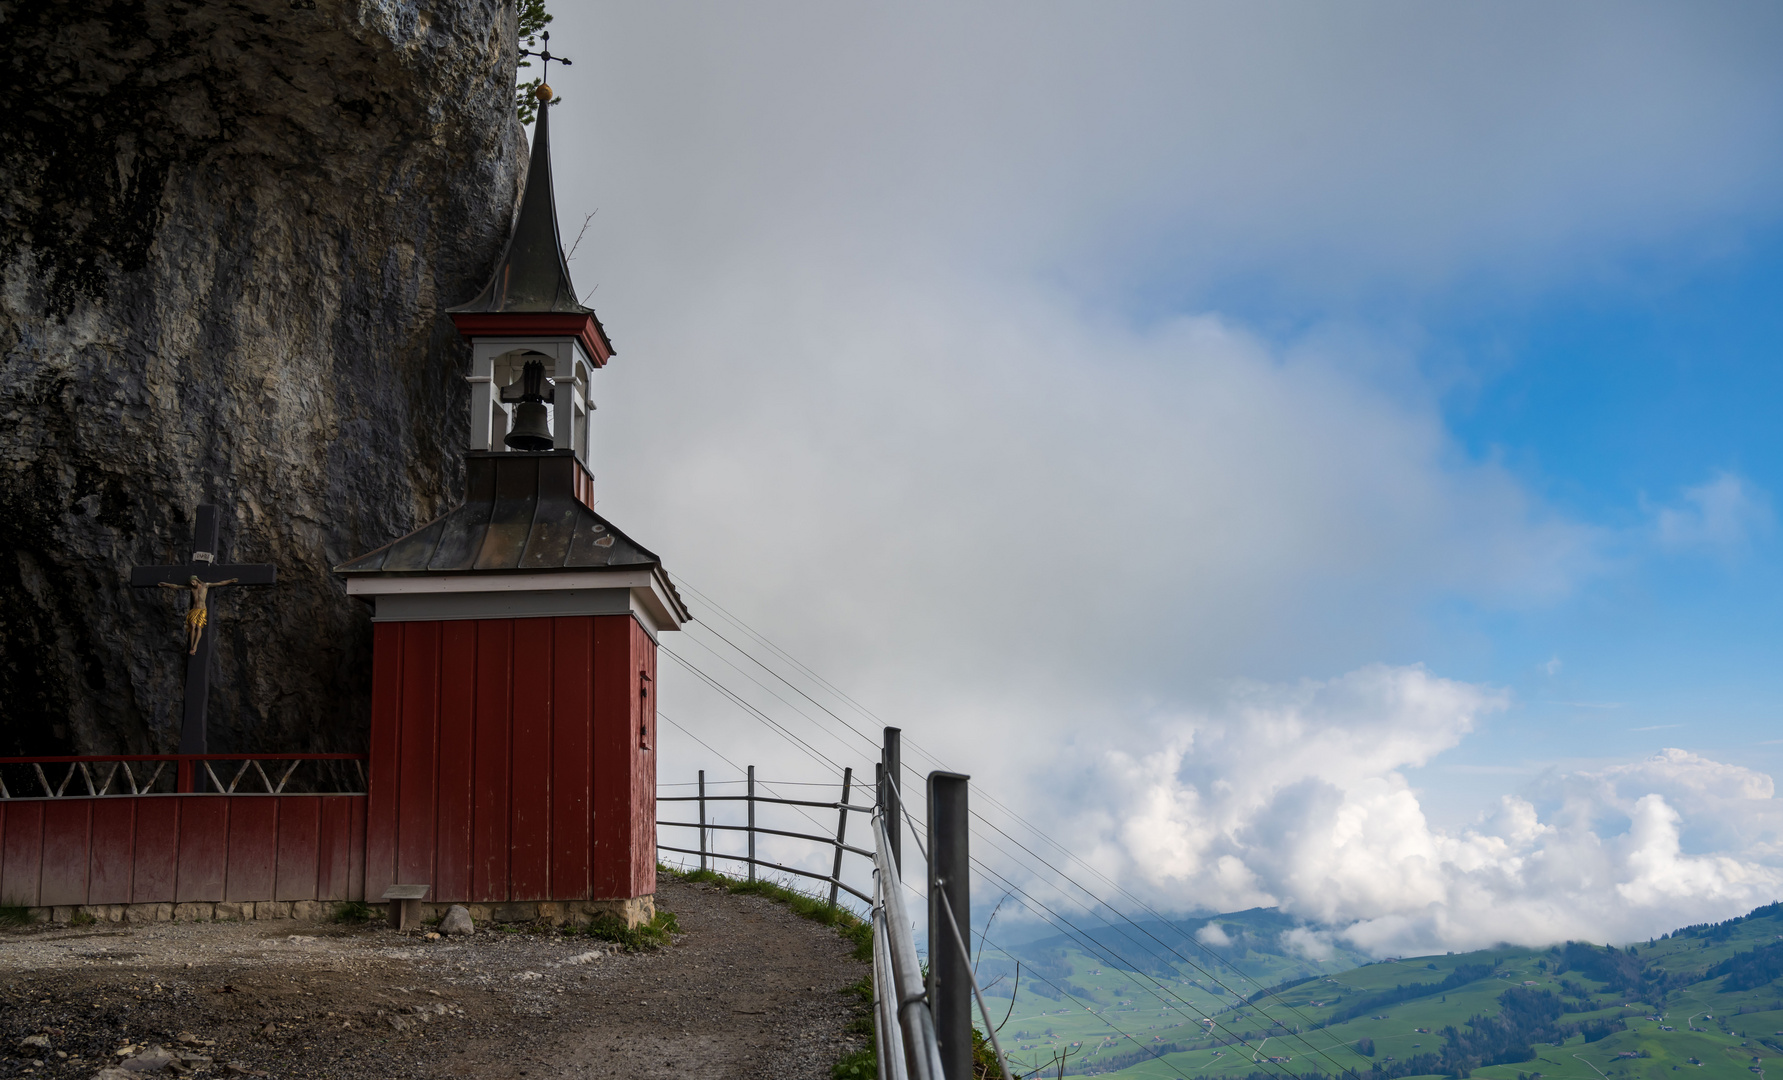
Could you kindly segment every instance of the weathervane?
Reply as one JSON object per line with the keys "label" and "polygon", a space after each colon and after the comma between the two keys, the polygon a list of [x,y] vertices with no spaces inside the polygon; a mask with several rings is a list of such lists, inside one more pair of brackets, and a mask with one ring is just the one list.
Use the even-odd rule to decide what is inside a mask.
{"label": "weathervane", "polygon": [[522,56],[536,57],[543,61],[545,68],[542,82],[549,83],[549,63],[557,62],[567,67],[573,63],[569,59],[555,56],[549,52],[549,30],[542,33],[544,48],[540,51],[534,51],[522,48],[519,51]]}

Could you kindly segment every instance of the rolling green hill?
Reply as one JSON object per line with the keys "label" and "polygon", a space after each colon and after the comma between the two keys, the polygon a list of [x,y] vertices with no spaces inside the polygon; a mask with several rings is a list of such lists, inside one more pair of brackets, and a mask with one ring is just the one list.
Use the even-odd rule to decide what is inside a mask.
{"label": "rolling green hill", "polygon": [[[1506,1080],[1665,1080],[1762,1080],[1771,1059],[1783,1053],[1783,917],[1783,903],[1726,922],[1689,927],[1626,948],[1573,942],[1548,948],[1503,947],[1476,952],[1365,963],[1340,949],[1321,963],[1300,956],[1282,940],[1297,924],[1274,911],[1257,911],[1101,933],[1087,945],[1052,937],[1000,953],[987,950],[980,967],[994,1011],[1011,1010],[1000,1037],[1014,1067],[1058,1075],[1057,1055],[1070,1050],[1064,1075],[1100,1075],[1126,1080],[1229,1080],[1352,1075],[1358,1080],[1437,1076]],[[1229,944],[1203,949],[1193,936],[1210,922],[1221,929],[1201,936]],[[1109,961],[1111,950],[1133,960],[1123,967]],[[1017,960],[1022,976],[1011,1002]]]}

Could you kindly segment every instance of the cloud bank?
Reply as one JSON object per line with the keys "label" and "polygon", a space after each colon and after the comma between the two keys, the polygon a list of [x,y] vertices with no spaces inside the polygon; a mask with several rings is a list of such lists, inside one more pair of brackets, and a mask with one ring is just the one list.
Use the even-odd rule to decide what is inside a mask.
{"label": "cloud bank", "polygon": [[[1673,748],[1637,763],[1545,777],[1520,795],[1507,795],[1471,827],[1453,833],[1430,826],[1402,772],[1460,744],[1482,717],[1507,703],[1491,690],[1433,676],[1421,668],[1376,665],[1331,680],[1242,688],[1220,713],[1161,725],[1165,744],[1143,756],[1111,751],[1100,764],[1094,790],[1121,794],[1105,811],[1113,827],[1102,839],[1104,857],[1117,850],[1126,875],[1146,883],[1152,900],[1180,909],[1184,901],[1218,910],[1277,905],[1306,919],[1341,928],[1337,936],[1376,955],[1474,949],[1502,941],[1535,944],[1559,940],[1628,941],[1700,921],[1719,920],[1783,897],[1783,868],[1777,856],[1783,812],[1770,777]],[[1302,952],[1318,948],[1313,934]]]}
{"label": "cloud bank", "polygon": [[[1426,306],[1477,309],[1607,276],[1629,258],[1708,258],[1729,233],[1779,217],[1783,16],[1767,5],[1501,5],[1490,10],[1383,3],[1340,8],[1158,4],[912,4],[882,9],[794,3],[560,6],[553,40],[579,43],[552,123],[565,232],[599,206],[573,270],[621,348],[596,382],[599,509],[764,631],[941,754],[1177,909],[1278,901],[1383,950],[1497,937],[1638,935],[1731,910],[1770,887],[1762,798],[1724,798],[1646,773],[1552,776],[1468,829],[1434,829],[1401,771],[1456,748],[1504,699],[1391,659],[1446,670],[1490,631],[1436,624],[1455,606],[1501,614],[1564,602],[1605,566],[1603,529],[1555,511],[1528,479],[1460,446],[1444,423],[1442,395],[1460,381],[1418,325]],[[1645,544],[1721,553],[1769,525],[1760,493],[1714,481],[1644,519]],[[720,752],[778,778],[829,778],[668,665],[663,705]],[[705,748],[667,732],[665,781],[716,765]],[[1264,681],[1229,699],[1216,689],[1238,674]]]}

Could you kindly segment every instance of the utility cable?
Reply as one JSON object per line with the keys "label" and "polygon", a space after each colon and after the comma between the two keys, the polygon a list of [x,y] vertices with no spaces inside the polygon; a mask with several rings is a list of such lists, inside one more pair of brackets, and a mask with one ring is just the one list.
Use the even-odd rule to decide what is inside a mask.
{"label": "utility cable", "polygon": [[[1101,897],[1044,859],[996,825],[980,812],[973,811],[974,816],[1090,897],[1204,975],[1224,990],[1243,1000],[1247,997],[1218,979],[1172,946],[1160,939]],[[877,722],[884,722],[864,706],[782,649],[689,582],[689,589],[744,632],[836,696],[847,702],[863,715]],[[980,792],[982,797],[1013,820],[1053,845],[1069,858],[1094,874],[1160,922],[1168,924],[1168,920],[1128,890],[1036,827],[988,792]],[[873,745],[871,738],[838,715],[796,687],[777,672],[743,649],[708,624],[702,623],[703,628],[717,636],[733,649],[743,654],[758,665]],[[904,744],[945,770],[948,765],[914,740],[907,738]],[[1312,1030],[1320,1030],[1311,1018],[1289,1003],[1279,1002],[1280,1007],[1285,1008]],[[1296,1037],[1310,1049],[1339,1069],[1343,1068],[1323,1050],[1296,1032]],[[1270,988],[1237,968],[1232,969],[1238,976],[1255,987],[1259,993],[1266,993]],[[1195,945],[1215,963],[1225,962],[1203,943],[1196,941]],[[1119,929],[1104,916],[1091,911],[1092,915],[1112,929]],[[1353,1053],[1355,1048],[1333,1041],[1332,1046],[1343,1045]],[[1265,1017],[1278,1026],[1286,1027],[1264,1013]]]}

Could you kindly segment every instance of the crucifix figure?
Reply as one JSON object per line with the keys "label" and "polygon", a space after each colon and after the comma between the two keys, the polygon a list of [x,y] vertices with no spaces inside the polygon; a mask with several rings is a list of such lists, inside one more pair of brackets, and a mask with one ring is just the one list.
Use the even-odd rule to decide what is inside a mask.
{"label": "crucifix figure", "polygon": [[207,597],[210,587],[237,584],[240,579],[234,578],[206,583],[196,576],[191,576],[187,585],[170,582],[158,582],[159,588],[176,589],[189,589],[192,595],[185,622],[189,641],[189,655],[196,655],[203,630],[208,621]]}
{"label": "crucifix figure", "polygon": [[217,508],[211,504],[197,507],[193,556],[187,564],[133,567],[129,584],[137,588],[157,587],[189,590],[191,597],[185,621],[188,656],[179,754],[207,754],[206,715],[211,661],[214,654],[215,634],[204,632],[208,622],[208,590],[225,585],[273,585],[276,581],[276,567],[264,564],[216,564],[219,531]]}

